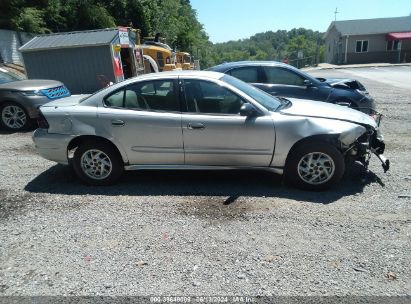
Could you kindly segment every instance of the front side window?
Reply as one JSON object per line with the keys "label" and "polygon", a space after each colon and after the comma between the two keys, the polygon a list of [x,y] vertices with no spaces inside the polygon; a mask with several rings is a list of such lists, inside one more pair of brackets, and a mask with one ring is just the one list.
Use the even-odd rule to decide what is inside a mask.
{"label": "front side window", "polygon": [[256,67],[244,67],[240,68],[231,70],[229,74],[232,76],[237,78],[245,82],[250,83],[258,83],[258,68]]}
{"label": "front side window", "polygon": [[304,78],[296,73],[293,72],[282,68],[274,67],[263,67],[264,71],[266,75],[267,83],[276,84],[290,85],[297,86],[304,86]]}
{"label": "front side window", "polygon": [[188,112],[194,113],[217,114],[239,114],[241,106],[246,102],[240,97],[226,88],[215,83],[199,80],[184,80],[184,89]]}
{"label": "front side window", "polygon": [[180,111],[179,102],[175,93],[174,80],[157,80],[155,81],[140,82],[129,85],[105,98],[105,105],[111,107],[121,107],[129,109],[152,111]]}
{"label": "front side window", "polygon": [[356,43],[356,52],[359,53],[364,52],[368,52],[368,40],[357,40]]}

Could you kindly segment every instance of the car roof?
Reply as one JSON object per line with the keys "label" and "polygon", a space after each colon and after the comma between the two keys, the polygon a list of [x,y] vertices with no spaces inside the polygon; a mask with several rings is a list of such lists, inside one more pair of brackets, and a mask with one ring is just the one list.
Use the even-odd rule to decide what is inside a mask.
{"label": "car roof", "polygon": [[122,83],[131,82],[132,82],[138,79],[139,80],[150,80],[161,79],[169,77],[188,77],[186,76],[194,77],[207,78],[216,79],[216,80],[221,78],[225,75],[223,74],[218,72],[212,71],[182,70],[179,70],[175,71],[169,71],[156,73],[152,73],[140,75],[139,76],[128,79],[124,82]]}
{"label": "car roof", "polygon": [[288,68],[292,68],[290,65],[283,63],[275,61],[239,61],[235,62],[223,63],[222,64],[209,68],[208,71],[226,71],[233,68],[247,66],[280,66]]}
{"label": "car roof", "polygon": [[103,98],[103,97],[127,86],[138,82],[158,80],[165,80],[176,79],[179,77],[192,77],[200,79],[209,80],[219,80],[227,75],[218,72],[210,71],[186,70],[176,70],[174,71],[169,71],[153,73],[144,74],[134,77],[125,80],[111,85],[104,88],[84,98],[82,102],[84,105],[93,104],[97,100],[101,100],[98,98]]}
{"label": "car roof", "polygon": [[158,79],[159,80],[170,78],[187,77],[193,77],[213,79],[217,80],[222,78],[225,74],[217,72],[212,71],[182,70],[178,70],[174,71],[170,71],[154,73],[143,74],[135,77],[130,78],[120,82],[114,84],[108,88],[115,90],[122,87],[133,83],[137,81],[154,80]]}

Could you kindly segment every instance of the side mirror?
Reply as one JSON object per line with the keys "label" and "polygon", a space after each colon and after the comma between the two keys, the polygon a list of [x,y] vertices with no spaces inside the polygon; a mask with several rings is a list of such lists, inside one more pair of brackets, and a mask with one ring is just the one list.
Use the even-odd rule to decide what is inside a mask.
{"label": "side mirror", "polygon": [[313,84],[310,80],[306,79],[305,81],[304,79],[304,84],[308,89],[308,87],[312,87],[313,85]]}
{"label": "side mirror", "polygon": [[248,117],[253,116],[257,114],[257,111],[254,106],[249,103],[246,103],[242,105],[240,109],[240,115],[242,116],[246,116]]}

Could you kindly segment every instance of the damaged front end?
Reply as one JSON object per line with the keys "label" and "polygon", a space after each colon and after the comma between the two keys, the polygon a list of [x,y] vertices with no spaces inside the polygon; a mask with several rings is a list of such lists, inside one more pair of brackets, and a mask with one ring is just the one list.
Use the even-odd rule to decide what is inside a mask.
{"label": "damaged front end", "polygon": [[382,165],[384,172],[388,171],[390,167],[390,161],[384,156],[385,146],[383,138],[378,129],[375,129],[370,126],[357,125],[354,129],[343,133],[338,137],[341,144],[341,150],[348,161],[359,161],[367,168],[368,168],[370,160],[372,154],[375,154],[380,161]]}
{"label": "damaged front end", "polygon": [[333,87],[344,88],[362,91],[363,92],[367,92],[365,88],[359,81],[352,79],[342,79],[335,78],[331,79],[326,79],[325,81]]}

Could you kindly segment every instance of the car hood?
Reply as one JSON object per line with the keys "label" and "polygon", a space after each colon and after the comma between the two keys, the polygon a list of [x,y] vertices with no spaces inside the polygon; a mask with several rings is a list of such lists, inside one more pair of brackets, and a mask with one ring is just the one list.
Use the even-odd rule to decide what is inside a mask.
{"label": "car hood", "polygon": [[57,87],[63,85],[61,82],[53,80],[52,80],[30,79],[32,80],[23,80],[10,82],[2,84],[0,84],[0,89],[16,90],[23,91],[32,91]]}
{"label": "car hood", "polygon": [[328,83],[329,84],[342,83],[347,82],[354,81],[353,79],[345,78],[325,78],[324,82]]}
{"label": "car hood", "polygon": [[377,125],[374,119],[368,115],[361,112],[344,106],[336,105],[328,103],[301,99],[287,98],[291,101],[292,105],[279,111],[281,114],[289,115],[311,117],[330,119],[345,121],[355,123],[362,125],[368,125],[376,129]]}
{"label": "car hood", "polygon": [[330,86],[335,87],[350,89],[364,91],[366,91],[365,87],[357,80],[348,78],[327,78],[323,80],[325,81],[324,82],[329,84]]}
{"label": "car hood", "polygon": [[81,100],[91,95],[87,94],[82,94],[80,95],[72,95],[68,97],[63,98],[53,101],[49,102],[42,106],[42,108],[45,107],[56,107],[54,108],[65,107],[74,106],[80,103]]}

